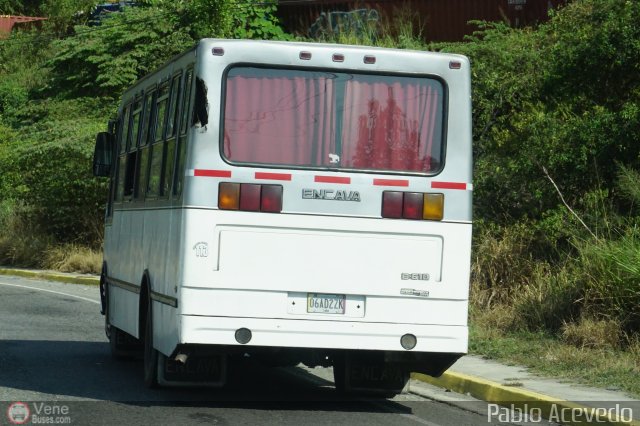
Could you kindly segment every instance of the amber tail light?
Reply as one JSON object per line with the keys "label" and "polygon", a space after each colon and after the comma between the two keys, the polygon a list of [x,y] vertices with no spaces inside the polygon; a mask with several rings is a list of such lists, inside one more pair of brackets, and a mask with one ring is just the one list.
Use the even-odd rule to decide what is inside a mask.
{"label": "amber tail light", "polygon": [[218,201],[218,207],[223,210],[258,211],[262,212],[279,213],[282,211],[282,199],[283,189],[281,185],[240,184],[236,183],[223,182],[219,184]]}

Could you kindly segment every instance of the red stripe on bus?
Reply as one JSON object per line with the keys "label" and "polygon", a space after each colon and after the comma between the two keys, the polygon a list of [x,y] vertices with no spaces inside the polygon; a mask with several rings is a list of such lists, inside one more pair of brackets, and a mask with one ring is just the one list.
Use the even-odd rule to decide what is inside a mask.
{"label": "red stripe on bus", "polygon": [[195,169],[194,172],[194,176],[214,177],[229,178],[233,175],[231,171],[217,170],[213,170]]}
{"label": "red stripe on bus", "polygon": [[292,181],[292,174],[274,173],[260,172],[256,172],[255,175],[255,179],[272,180]]}
{"label": "red stripe on bus", "polygon": [[407,180],[403,180],[381,179],[373,179],[373,184],[377,186],[391,186],[408,187],[409,185],[409,181]]}
{"label": "red stripe on bus", "polygon": [[349,177],[345,177],[325,176],[315,176],[313,181],[320,183],[329,183],[346,184],[350,184],[351,182],[351,178]]}
{"label": "red stripe on bus", "polygon": [[453,182],[431,182],[431,188],[434,189],[443,189],[462,190],[466,190],[467,188],[467,183]]}

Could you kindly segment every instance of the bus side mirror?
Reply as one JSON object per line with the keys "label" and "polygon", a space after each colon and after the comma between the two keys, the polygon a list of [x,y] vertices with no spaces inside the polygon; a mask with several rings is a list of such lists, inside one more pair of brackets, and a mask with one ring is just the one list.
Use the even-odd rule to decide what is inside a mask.
{"label": "bus side mirror", "polygon": [[111,174],[113,162],[114,162],[115,144],[114,138],[112,134],[107,132],[101,132],[97,134],[93,160],[93,175],[99,177],[109,177]]}

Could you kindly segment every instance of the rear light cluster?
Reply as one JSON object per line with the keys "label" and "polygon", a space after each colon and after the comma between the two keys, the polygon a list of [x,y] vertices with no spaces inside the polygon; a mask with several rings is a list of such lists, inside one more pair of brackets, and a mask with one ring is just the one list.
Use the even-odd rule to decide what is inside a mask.
{"label": "rear light cluster", "polygon": [[387,218],[399,218],[421,220],[433,220],[437,221],[442,220],[444,207],[444,195],[440,193],[421,193],[411,192],[383,191],[382,210],[382,217]]}
{"label": "rear light cluster", "polygon": [[223,210],[233,210],[280,213],[282,209],[282,199],[283,187],[279,185],[244,184],[224,182],[219,184],[218,203],[218,207]]}

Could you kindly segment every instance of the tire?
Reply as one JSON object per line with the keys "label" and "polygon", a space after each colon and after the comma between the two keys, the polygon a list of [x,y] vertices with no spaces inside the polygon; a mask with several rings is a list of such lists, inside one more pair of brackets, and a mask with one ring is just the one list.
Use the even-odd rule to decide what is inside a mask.
{"label": "tire", "polygon": [[152,305],[150,297],[147,297],[147,304],[144,339],[144,382],[146,387],[150,388],[154,388],[158,386],[158,351],[153,346],[153,335],[152,312]]}
{"label": "tire", "polygon": [[343,353],[334,356],[333,363],[333,369],[334,383],[336,391],[340,393],[344,393],[346,388],[346,355]]}

